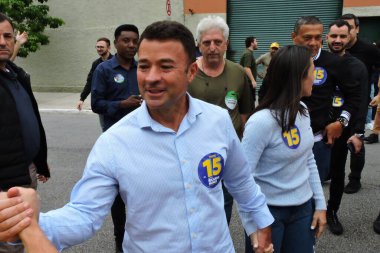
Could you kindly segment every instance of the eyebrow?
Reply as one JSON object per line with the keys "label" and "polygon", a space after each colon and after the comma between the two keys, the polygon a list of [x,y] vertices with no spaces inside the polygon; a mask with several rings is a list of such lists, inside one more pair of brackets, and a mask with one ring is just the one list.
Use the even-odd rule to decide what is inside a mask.
{"label": "eyebrow", "polygon": [[[164,59],[160,59],[159,62],[162,63],[172,63],[176,62],[172,59],[168,58],[162,58]],[[143,59],[139,59],[138,62],[139,63],[145,63],[149,62],[149,59],[145,58],[141,58]]]}

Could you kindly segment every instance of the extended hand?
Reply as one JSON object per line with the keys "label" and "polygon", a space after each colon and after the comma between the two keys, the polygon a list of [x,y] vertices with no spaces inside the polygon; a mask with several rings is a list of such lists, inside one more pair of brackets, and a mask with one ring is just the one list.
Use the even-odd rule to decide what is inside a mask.
{"label": "extended hand", "polygon": [[24,31],[23,33],[20,33],[20,31],[18,31],[16,37],[16,42],[20,43],[20,45],[21,45],[25,44],[28,40],[28,33]]}
{"label": "extended hand", "polygon": [[31,218],[34,212],[29,203],[23,201],[17,188],[10,188],[7,193],[5,192],[0,192],[0,241],[14,241],[18,239],[17,235],[23,230],[30,225],[32,220]]}

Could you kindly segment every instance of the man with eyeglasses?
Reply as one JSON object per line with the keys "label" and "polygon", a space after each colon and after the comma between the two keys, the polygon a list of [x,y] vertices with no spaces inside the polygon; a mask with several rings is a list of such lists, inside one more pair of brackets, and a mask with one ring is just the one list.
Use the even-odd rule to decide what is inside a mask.
{"label": "man with eyeglasses", "polygon": [[[224,57],[228,44],[229,27],[221,17],[217,16],[208,16],[199,22],[196,33],[197,39],[202,56],[197,59],[198,70],[195,77],[188,87],[188,91],[191,96],[221,107],[227,109],[231,118],[236,132],[240,139],[242,137],[244,126],[254,106],[250,81],[245,73],[244,69],[240,65],[226,59]],[[231,218],[233,199],[226,189],[223,184],[224,202],[224,206],[228,224]]]}
{"label": "man with eyeglasses", "polygon": [[[112,58],[113,56],[110,52],[111,47],[110,45],[110,41],[107,37],[102,37],[97,40],[97,42],[95,46],[97,52],[100,57],[93,62],[90,70],[87,76],[86,84],[85,85],[80,95],[80,99],[77,104],[77,108],[80,112],[83,108],[83,105],[85,100],[87,97],[91,92],[91,87],[92,77],[95,70],[98,65],[103,62]],[[99,116],[100,124],[102,128],[103,130],[104,124],[103,117],[100,113]]]}

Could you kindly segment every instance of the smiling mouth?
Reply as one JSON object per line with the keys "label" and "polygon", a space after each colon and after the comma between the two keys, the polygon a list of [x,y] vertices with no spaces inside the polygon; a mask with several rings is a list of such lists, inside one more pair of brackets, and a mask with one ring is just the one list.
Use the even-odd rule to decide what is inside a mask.
{"label": "smiling mouth", "polygon": [[159,95],[165,91],[164,89],[146,89],[146,93],[148,93],[150,95]]}

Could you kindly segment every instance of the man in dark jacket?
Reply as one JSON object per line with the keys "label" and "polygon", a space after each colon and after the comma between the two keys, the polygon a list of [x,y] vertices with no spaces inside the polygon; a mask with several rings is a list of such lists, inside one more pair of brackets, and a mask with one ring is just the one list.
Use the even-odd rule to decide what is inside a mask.
{"label": "man in dark jacket", "polygon": [[[47,151],[46,138],[39,113],[37,104],[32,92],[29,75],[23,70],[10,61],[13,51],[15,42],[13,26],[9,18],[0,12],[0,190],[4,191],[14,186],[37,187],[37,176],[40,181],[46,182],[50,176],[49,169],[47,163]],[[23,245],[0,243],[0,252],[23,252]]]}
{"label": "man in dark jacket", "polygon": [[[302,45],[307,47],[312,51],[315,68],[315,78],[313,86],[312,95],[302,99],[309,109],[311,121],[311,125],[314,135],[314,144],[313,151],[322,183],[328,178],[330,164],[331,146],[341,135],[350,122],[351,116],[359,108],[361,88],[359,82],[354,79],[349,71],[345,66],[345,59],[321,49],[322,45],[323,24],[316,16],[305,16],[297,19],[292,35],[293,43],[297,45]],[[330,110],[335,88],[337,85],[345,98],[345,102],[339,111],[338,115],[331,115]]]}
{"label": "man in dark jacket", "polygon": [[[97,40],[95,47],[97,51],[97,52],[100,57],[93,61],[92,65],[87,77],[86,83],[80,95],[80,99],[77,104],[77,108],[80,112],[82,110],[84,102],[87,97],[91,92],[91,86],[92,82],[93,74],[95,70],[99,64],[108,60],[112,58],[113,56],[110,52],[111,47],[110,45],[110,41],[108,38],[102,37]],[[102,129],[104,129],[104,119],[102,114],[98,114],[99,116],[100,124]]]}
{"label": "man in dark jacket", "polygon": [[[364,135],[364,128],[366,113],[368,105],[366,98],[367,98],[368,85],[367,82],[368,77],[365,65],[358,59],[346,52],[346,48],[350,40],[350,33],[351,27],[346,21],[342,20],[333,21],[329,26],[329,31],[326,38],[327,43],[332,53],[341,57],[345,60],[345,68],[349,69],[353,78],[360,83],[361,92],[356,95],[361,98],[361,102],[357,111],[352,115],[352,119],[348,127],[344,128],[341,137],[336,140],[332,148],[330,168],[331,180],[329,197],[327,211],[327,223],[330,230],[333,234],[338,235],[343,234],[343,227],[338,218],[337,213],[339,209],[343,194],[345,174],[345,168],[348,151],[347,142],[351,147],[351,166],[354,154],[361,155],[364,150],[363,141]],[[344,105],[345,98],[337,87],[333,97],[332,110],[333,113],[337,118],[340,112],[340,108]]]}
{"label": "man in dark jacket", "polygon": [[[359,19],[355,15],[351,14],[344,14],[341,18],[347,21],[351,27],[350,34],[350,42],[348,46],[347,50],[350,54],[358,59],[363,62],[366,67],[368,75],[368,83],[367,96],[368,97],[364,98],[367,105],[367,107],[370,102],[371,80],[372,73],[374,69],[380,71],[380,51],[373,45],[365,42],[358,37],[359,29]],[[361,174],[363,170],[365,162],[365,149],[363,145],[362,151],[358,155],[352,156],[352,160],[350,168],[351,172],[348,177],[349,181],[344,190],[345,193],[351,194],[355,193],[360,190],[361,186],[360,179],[361,181]]]}

